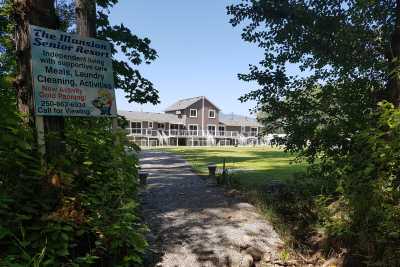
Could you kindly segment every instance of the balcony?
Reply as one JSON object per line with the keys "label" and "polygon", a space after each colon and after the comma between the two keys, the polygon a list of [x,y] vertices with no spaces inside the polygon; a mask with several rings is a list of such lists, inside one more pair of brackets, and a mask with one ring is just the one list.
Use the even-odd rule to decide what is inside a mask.
{"label": "balcony", "polygon": [[151,129],[137,128],[126,128],[127,134],[130,136],[140,136],[153,137],[157,137],[158,135],[158,131],[156,130]]}
{"label": "balcony", "polygon": [[241,133],[237,131],[209,131],[191,130],[175,129],[163,130],[159,130],[139,128],[127,128],[126,130],[128,135],[132,136],[153,137],[157,137],[161,136],[168,137],[205,137],[228,138],[253,137],[257,137],[259,133],[253,132],[243,132]]}

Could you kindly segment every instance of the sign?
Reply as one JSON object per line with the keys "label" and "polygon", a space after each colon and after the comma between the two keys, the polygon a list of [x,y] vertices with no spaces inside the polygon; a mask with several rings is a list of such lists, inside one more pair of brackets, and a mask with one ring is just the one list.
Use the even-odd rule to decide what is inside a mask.
{"label": "sign", "polygon": [[82,37],[64,32],[31,25],[30,29],[32,60],[32,75],[34,90],[35,111],[36,115],[47,116],[95,116],[112,117],[117,115],[116,108],[114,88],[114,83],[111,54],[111,46],[108,42],[92,38]]}

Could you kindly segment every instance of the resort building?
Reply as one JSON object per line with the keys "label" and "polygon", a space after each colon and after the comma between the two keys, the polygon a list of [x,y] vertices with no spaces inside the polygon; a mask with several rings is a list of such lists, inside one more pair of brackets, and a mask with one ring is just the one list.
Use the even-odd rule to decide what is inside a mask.
{"label": "resort building", "polygon": [[142,146],[162,146],[166,145],[175,146],[204,146],[253,145],[263,143],[264,139],[261,133],[262,125],[253,118],[232,114],[225,114],[221,113],[221,109],[204,96],[180,100],[167,108],[164,113],[125,111],[117,112],[129,121],[128,136],[132,141]]}

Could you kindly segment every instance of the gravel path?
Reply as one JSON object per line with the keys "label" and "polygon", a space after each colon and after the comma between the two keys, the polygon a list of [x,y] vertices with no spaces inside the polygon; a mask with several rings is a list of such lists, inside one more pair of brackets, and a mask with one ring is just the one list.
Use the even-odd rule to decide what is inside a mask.
{"label": "gravel path", "polygon": [[141,168],[149,174],[147,189],[142,192],[143,208],[144,215],[151,230],[149,237],[150,246],[153,253],[147,259],[147,265],[152,266],[179,267],[223,267],[227,266],[236,267],[269,266],[266,262],[277,257],[279,248],[282,246],[282,242],[270,224],[257,213],[254,207],[235,198],[225,196],[222,189],[194,174],[185,161],[178,156],[169,153],[152,151],[146,151],[141,153]]}

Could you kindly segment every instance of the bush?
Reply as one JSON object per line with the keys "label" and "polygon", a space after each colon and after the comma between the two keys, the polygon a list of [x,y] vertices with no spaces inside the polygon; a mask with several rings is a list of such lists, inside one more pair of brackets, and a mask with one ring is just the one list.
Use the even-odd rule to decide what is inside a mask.
{"label": "bush", "polygon": [[142,255],[146,247],[144,236],[145,229],[138,216],[138,203],[136,198],[137,180],[137,158],[126,151],[129,144],[123,133],[113,134],[110,128],[110,121],[106,119],[66,119],[65,141],[66,153],[52,159],[46,166],[42,166],[40,156],[34,144],[34,134],[30,128],[25,127],[21,116],[16,112],[15,99],[10,92],[0,89],[0,103],[2,109],[0,119],[0,266],[140,266]]}
{"label": "bush", "polygon": [[389,103],[384,102],[379,105],[379,110],[372,115],[374,123],[354,136],[351,143],[350,153],[318,164],[323,170],[316,172],[324,175],[337,182],[336,196],[323,195],[319,198],[320,214],[331,237],[343,239],[353,254],[361,255],[364,264],[375,264],[385,266],[400,266],[400,260],[400,197],[400,110]]}

